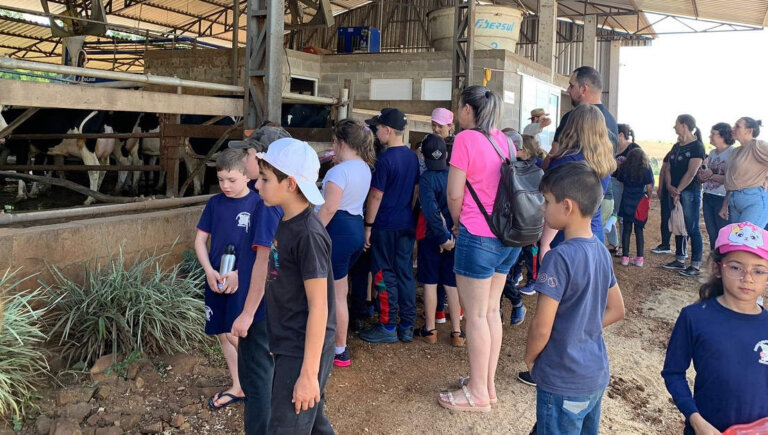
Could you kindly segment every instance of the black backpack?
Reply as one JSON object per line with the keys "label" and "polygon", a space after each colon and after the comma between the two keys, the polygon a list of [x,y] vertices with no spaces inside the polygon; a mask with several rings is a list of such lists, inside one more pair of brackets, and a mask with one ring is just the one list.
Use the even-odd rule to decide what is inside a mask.
{"label": "black backpack", "polygon": [[[544,215],[541,207],[545,200],[539,189],[539,184],[543,175],[543,171],[537,167],[532,159],[527,161],[512,161],[504,156],[494,139],[490,135],[485,135],[502,159],[501,176],[491,216],[488,214],[468,180],[466,184],[469,191],[484,217],[494,235],[506,246],[521,247],[535,244],[541,237],[544,226]],[[510,148],[510,156],[514,155],[509,138],[507,141]]]}

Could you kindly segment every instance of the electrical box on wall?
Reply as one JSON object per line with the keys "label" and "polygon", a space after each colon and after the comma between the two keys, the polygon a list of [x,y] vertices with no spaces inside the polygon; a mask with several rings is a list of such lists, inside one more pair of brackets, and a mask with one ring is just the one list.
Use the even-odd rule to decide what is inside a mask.
{"label": "electrical box on wall", "polygon": [[379,30],[373,27],[338,27],[337,53],[376,53],[380,52],[380,34]]}

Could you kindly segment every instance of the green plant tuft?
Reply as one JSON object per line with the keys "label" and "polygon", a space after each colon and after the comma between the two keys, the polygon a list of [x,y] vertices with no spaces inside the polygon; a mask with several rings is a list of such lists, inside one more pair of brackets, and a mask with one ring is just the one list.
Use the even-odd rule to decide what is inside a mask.
{"label": "green plant tuft", "polygon": [[0,418],[13,423],[14,428],[19,428],[26,414],[37,407],[33,401],[37,396],[37,388],[49,373],[49,365],[39,346],[48,339],[42,331],[44,316],[48,308],[48,300],[43,295],[40,289],[21,291],[16,290],[19,284],[29,278],[16,279],[17,271],[6,270],[0,278],[0,296],[4,313],[0,317]]}
{"label": "green plant tuft", "polygon": [[111,256],[102,266],[95,261],[84,264],[84,286],[68,278],[55,266],[48,266],[55,280],[51,284],[40,282],[52,301],[58,300],[54,308],[59,318],[51,330],[51,339],[61,346],[61,352],[68,363],[82,361],[89,365],[101,356],[110,352],[123,355],[140,354],[153,355],[186,351],[205,340],[204,325],[203,278],[181,272],[181,265],[163,267],[167,254],[138,255],[134,262],[127,262],[121,248],[118,254]]}

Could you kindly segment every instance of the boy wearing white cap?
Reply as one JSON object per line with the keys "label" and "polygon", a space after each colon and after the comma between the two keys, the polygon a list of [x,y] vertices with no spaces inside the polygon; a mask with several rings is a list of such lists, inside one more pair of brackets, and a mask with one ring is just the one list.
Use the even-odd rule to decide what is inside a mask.
{"label": "boy wearing white cap", "polygon": [[277,228],[271,248],[265,293],[271,349],[275,362],[272,390],[271,413],[268,433],[288,434],[335,433],[323,412],[324,397],[323,393],[332,365],[334,355],[335,313],[330,239],[323,225],[313,211],[313,205],[320,205],[325,202],[316,184],[320,166],[316,152],[305,142],[290,138],[274,141],[265,153],[259,154],[260,176],[256,186],[266,205],[282,207],[284,215]]}

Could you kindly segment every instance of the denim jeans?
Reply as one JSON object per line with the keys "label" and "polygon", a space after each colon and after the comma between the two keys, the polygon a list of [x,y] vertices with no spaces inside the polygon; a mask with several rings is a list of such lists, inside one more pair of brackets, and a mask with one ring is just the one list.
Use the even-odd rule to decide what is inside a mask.
{"label": "denim jeans", "polygon": [[[699,224],[699,218],[701,210],[701,191],[697,190],[695,191],[685,191],[681,192],[679,204],[683,207],[685,226],[688,233],[688,238],[691,242],[691,265],[695,267],[700,267],[701,265],[703,250],[703,241]],[[679,261],[684,262],[686,258],[685,251],[686,237],[682,236],[675,236],[676,246],[676,256]]]}
{"label": "denim jeans", "polygon": [[585,396],[566,396],[549,393],[537,387],[537,400],[536,415],[537,419],[536,430],[536,435],[577,435],[582,434],[589,435],[598,435],[601,410],[602,391]]}
{"label": "denim jeans", "polygon": [[729,203],[729,219],[731,223],[750,222],[760,228],[764,228],[768,222],[768,190],[761,187],[755,187],[744,189],[731,192]]}
{"label": "denim jeans", "polygon": [[371,235],[371,261],[374,284],[378,293],[380,323],[388,327],[395,327],[398,323],[398,314],[400,318],[400,326],[404,328],[414,326],[416,317],[415,282],[413,275],[413,266],[412,257],[415,238],[415,234],[412,229],[402,230],[381,230],[373,228]]}
{"label": "denim jeans", "polygon": [[461,224],[455,250],[454,272],[459,275],[475,279],[489,279],[496,273],[508,275],[513,264],[517,261],[521,248],[505,246],[497,237],[488,237],[473,235]]}
{"label": "denim jeans", "polygon": [[722,207],[724,200],[724,196],[716,195],[708,193],[703,193],[702,212],[705,223],[706,230],[709,237],[710,249],[715,250],[715,244],[719,230],[729,223],[728,221],[720,217],[719,213]]}
{"label": "denim jeans", "polygon": [[272,392],[271,415],[268,432],[263,432],[277,435],[312,434],[334,434],[334,430],[324,412],[324,391],[333,364],[334,346],[325,346],[321,354],[318,379],[320,394],[320,400],[311,408],[296,414],[294,402],[292,403],[294,387],[301,373],[304,358],[281,355],[275,355],[274,381],[272,385]]}
{"label": "denim jeans", "polygon": [[249,329],[246,337],[239,340],[238,351],[238,372],[241,385],[246,397],[244,407],[244,430],[247,435],[267,433],[270,411],[274,365],[273,358],[269,350],[269,338],[266,318],[253,322]]}
{"label": "denim jeans", "polygon": [[661,241],[660,245],[664,247],[669,247],[670,245],[671,232],[669,229],[669,220],[671,215],[672,205],[672,200],[668,192],[664,186],[662,186],[660,202],[660,216],[661,214],[660,229]]}

